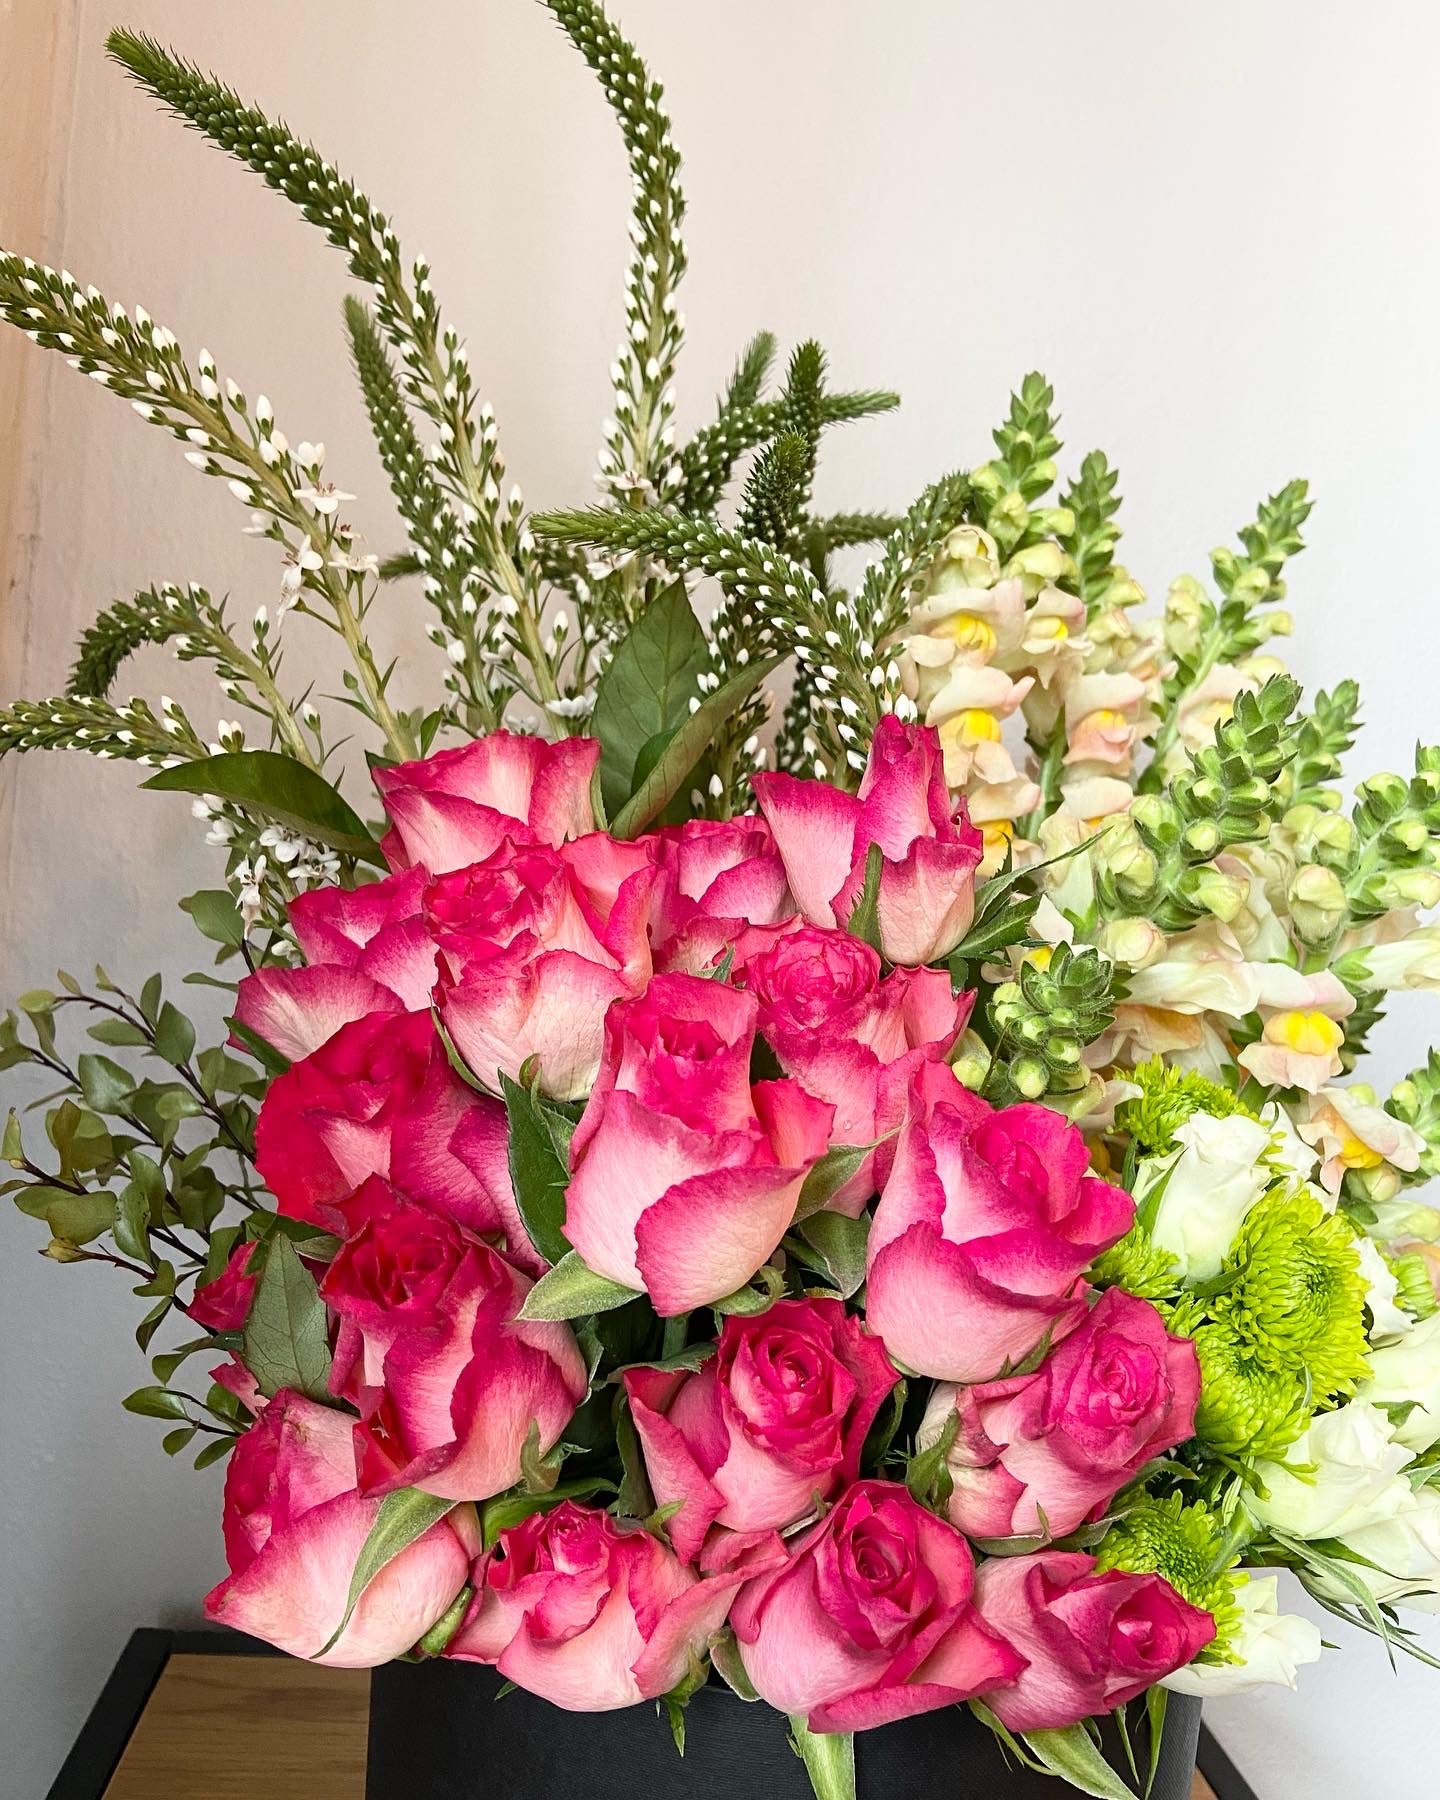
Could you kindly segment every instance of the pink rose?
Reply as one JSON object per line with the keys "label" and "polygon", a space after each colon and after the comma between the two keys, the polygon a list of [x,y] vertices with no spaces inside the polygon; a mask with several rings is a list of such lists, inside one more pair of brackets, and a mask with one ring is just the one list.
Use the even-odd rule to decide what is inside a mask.
{"label": "pink rose", "polygon": [[408,1651],[445,1614],[464,1585],[475,1548],[465,1509],[438,1523],[384,1566],[360,1597],[348,1624],[332,1649],[319,1654],[342,1620],[357,1558],[378,1516],[381,1500],[357,1492],[349,1417],[282,1389],[236,1443],[225,1478],[224,1536],[230,1575],[205,1598],[206,1617],[272,1643],[292,1655],[342,1667],[376,1666]]}
{"label": "pink rose", "polygon": [[768,826],[760,816],[747,815],[724,821],[697,819],[663,830],[647,840],[659,874],[652,906],[652,934],[658,966],[668,971],[703,973],[730,951],[738,967],[751,943],[767,943],[775,930],[796,917],[784,869]]}
{"label": "pink rose", "polygon": [[443,874],[489,857],[505,836],[556,846],[595,829],[589,788],[601,749],[597,740],[576,738],[549,743],[539,738],[499,731],[428,758],[375,771],[375,781],[393,825],[381,844],[394,869],[421,865],[433,875]]}
{"label": "pink rose", "polygon": [[357,1196],[353,1211],[362,1221],[334,1258],[321,1284],[322,1296],[340,1320],[331,1378],[332,1391],[357,1406],[356,1459],[366,1492],[413,1485],[444,1498],[479,1500],[502,1491],[520,1479],[522,1449],[533,1426],[541,1455],[556,1443],[588,1388],[585,1367],[570,1329],[563,1324],[515,1322],[531,1282],[495,1251],[448,1218],[404,1199],[374,1179]]}
{"label": "pink rose", "polygon": [[[592,840],[583,840],[574,860],[543,845],[518,845],[507,837],[487,860],[438,878],[425,892],[425,920],[440,953],[439,1009],[446,1028],[468,1067],[486,1084],[497,1087],[501,1070],[514,1080],[529,1057],[537,1060],[541,1090],[557,1099],[576,1099],[588,1092],[600,1059],[605,1010],[612,1002],[639,991],[651,971],[646,912],[654,873],[646,863],[625,874],[626,861],[598,854]],[[577,868],[598,885],[587,888]]]}
{"label": "pink rose", "polygon": [[[475,1566],[475,1599],[445,1654],[490,1665],[519,1686],[573,1712],[611,1710],[660,1696],[678,1684],[722,1622],[749,1563],[702,1579],[642,1526],[567,1500],[546,1513],[536,1513],[500,1535],[498,1546]],[[782,1556],[777,1544],[761,1566]]]}
{"label": "pink rose", "polygon": [[1028,1665],[1011,1685],[986,1696],[986,1703],[1011,1731],[1060,1728],[1119,1707],[1191,1660],[1216,1635],[1212,1615],[1187,1603],[1158,1574],[1095,1573],[1095,1558],[1085,1554],[1048,1551],[1029,1556],[992,1558],[980,1565],[974,1601],[984,1621],[1013,1644]]}
{"label": "pink rose", "polygon": [[718,1300],[744,1284],[775,1250],[791,1220],[805,1174],[826,1148],[832,1110],[790,1081],[750,1082],[749,1073],[758,1009],[754,999],[719,982],[686,975],[656,976],[643,996],[613,1006],[604,1021],[604,1060],[571,1145],[572,1178],[567,1197],[566,1236],[590,1268],[620,1283],[647,1291],[658,1313],[669,1316]]}
{"label": "pink rose", "polygon": [[[942,970],[898,968],[882,980],[880,957],[870,946],[844,932],[805,927],[780,938],[744,964],[743,982],[760,1003],[760,1029],[785,1071],[813,1095],[835,1106],[833,1140],[855,1146],[887,1138],[902,1123],[911,1077],[922,1062],[944,1058],[964,1028],[974,1004],[974,994],[953,995],[948,974]],[[829,1208],[856,1217],[888,1173],[894,1148],[886,1141],[827,1203]]]}
{"label": "pink rose", "polygon": [[318,888],[296,897],[288,907],[288,917],[307,966],[297,968],[267,967],[241,978],[234,1014],[240,1022],[292,1062],[312,1053],[345,1024],[372,1013],[426,1010],[436,978],[435,952],[419,910],[427,876],[418,868],[352,890],[335,887]]}
{"label": "pink rose", "polygon": [[641,1368],[628,1370],[623,1378],[657,1506],[683,1502],[666,1527],[681,1558],[694,1560],[712,1524],[743,1534],[788,1527],[858,1478],[861,1449],[875,1414],[899,1378],[878,1342],[836,1299],[782,1299],[759,1316],[725,1318],[716,1353],[694,1372]]}
{"label": "pink rose", "polygon": [[976,1612],[971,1602],[974,1573],[970,1549],[959,1532],[917,1503],[902,1485],[867,1480],[851,1487],[822,1520],[790,1544],[786,1566],[755,1578],[742,1589],[729,1615],[747,1675],[763,1699],[786,1714],[806,1716],[810,1730],[847,1733],[960,1702],[1015,1678],[1024,1661]]}
{"label": "pink rose", "polygon": [[536,1273],[543,1269],[520,1220],[506,1166],[504,1106],[475,1092],[451,1068],[428,1011],[402,1015],[373,1014],[344,1027],[318,1050],[272,1082],[256,1123],[256,1162],[282,1213],[344,1236],[348,1231],[347,1205],[354,1190],[374,1174],[482,1235],[503,1234],[508,1255]]}
{"label": "pink rose", "polygon": [[239,1331],[245,1324],[258,1282],[258,1277],[247,1272],[256,1247],[255,1240],[244,1240],[235,1246],[222,1272],[213,1280],[197,1287],[186,1310],[189,1318],[197,1324],[218,1332]]}
{"label": "pink rose", "polygon": [[990,1538],[1035,1534],[1064,1537],[1113,1497],[1147,1462],[1192,1436],[1201,1376],[1192,1341],[1169,1335],[1159,1312],[1148,1302],[1117,1289],[1106,1290],[1086,1318],[1032,1374],[969,1387],[937,1387],[921,1429],[924,1441],[938,1435],[952,1411],[958,1411],[958,1429],[946,1461],[954,1484],[947,1511],[952,1522],[971,1537]]}
{"label": "pink rose", "polygon": [[751,778],[759,806],[770,826],[795,900],[808,923],[829,928],[846,923],[864,888],[868,848],[879,844],[882,856],[878,903],[878,923],[882,952],[890,962],[918,966],[946,957],[965,935],[973,919],[975,874],[983,854],[982,834],[970,825],[963,803],[952,802],[946,782],[939,738],[933,729],[907,726],[890,714],[879,721],[858,795],[851,795],[825,781],[799,779],[782,773],[760,773]]}
{"label": "pink rose", "polygon": [[995,1380],[1028,1356],[1047,1336],[1057,1340],[1079,1324],[1086,1312],[1084,1269],[1131,1226],[1135,1209],[1128,1193],[1088,1174],[1088,1149],[1079,1130],[1042,1105],[1024,1103],[999,1110],[965,1090],[942,1065],[930,1065],[912,1091],[912,1106],[898,1138],[894,1165],[876,1210],[867,1253],[867,1318],[893,1358],[920,1373],[964,1383]]}

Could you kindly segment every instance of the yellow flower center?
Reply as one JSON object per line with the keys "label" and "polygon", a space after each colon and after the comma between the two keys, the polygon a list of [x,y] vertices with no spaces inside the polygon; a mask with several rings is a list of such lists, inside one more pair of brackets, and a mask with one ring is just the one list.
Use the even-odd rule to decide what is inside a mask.
{"label": "yellow flower center", "polygon": [[1030,618],[1027,626],[1028,634],[1031,638],[1042,640],[1061,641],[1069,638],[1068,624],[1060,617],[1052,615],[1041,615]]}
{"label": "yellow flower center", "polygon": [[986,822],[981,825],[984,856],[988,859],[994,852],[1002,852],[1015,836],[1015,824],[1013,820],[1000,819]]}
{"label": "yellow flower center", "polygon": [[941,742],[944,747],[969,747],[982,742],[998,741],[1002,735],[1000,723],[994,714],[982,708],[965,708],[945,719],[938,728]]}
{"label": "yellow flower center", "polygon": [[1263,1036],[1268,1043],[1290,1049],[1298,1054],[1320,1056],[1332,1054],[1344,1043],[1344,1033],[1340,1026],[1320,1010],[1288,1010],[1273,1016],[1266,1023]]}
{"label": "yellow flower center", "polygon": [[931,629],[930,635],[951,640],[962,650],[977,652],[985,658],[992,654],[997,642],[995,631],[984,617],[973,612],[959,611],[936,623]]}
{"label": "yellow flower center", "polygon": [[1054,950],[1051,945],[1040,945],[1025,951],[1022,961],[1041,971],[1047,970],[1053,958]]}
{"label": "yellow flower center", "polygon": [[1382,1154],[1365,1143],[1346,1127],[1342,1126],[1340,1146],[1338,1153],[1339,1159],[1347,1169],[1366,1170],[1377,1168],[1384,1160]]}
{"label": "yellow flower center", "polygon": [[1082,718],[1076,736],[1089,732],[1097,734],[1129,730],[1129,722],[1123,713],[1112,708],[1099,708]]}

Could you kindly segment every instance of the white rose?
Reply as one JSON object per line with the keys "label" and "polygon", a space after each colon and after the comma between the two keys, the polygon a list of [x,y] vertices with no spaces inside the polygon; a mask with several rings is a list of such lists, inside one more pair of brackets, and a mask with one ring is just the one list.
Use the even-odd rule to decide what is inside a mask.
{"label": "white rose", "polygon": [[1166,1162],[1152,1163],[1150,1181],[1136,1190],[1137,1204],[1143,1204],[1147,1193],[1161,1178],[1165,1181],[1151,1229],[1152,1241],[1175,1257],[1182,1280],[1203,1282],[1217,1274],[1242,1222],[1273,1179],[1261,1160],[1271,1144],[1268,1127],[1239,1113],[1220,1120],[1198,1112],[1176,1129],[1179,1152]]}
{"label": "white rose", "polygon": [[1242,1616],[1228,1647],[1239,1660],[1224,1664],[1191,1664],[1166,1677],[1161,1684],[1170,1690],[1206,1698],[1248,1692],[1262,1685],[1283,1684],[1295,1689],[1297,1668],[1320,1659],[1323,1643],[1320,1631],[1311,1621],[1299,1615],[1279,1613],[1277,1576],[1252,1577],[1237,1589],[1236,1599]]}
{"label": "white rose", "polygon": [[1280,1462],[1261,1460],[1255,1469],[1266,1495],[1246,1501],[1253,1516],[1262,1524],[1299,1539],[1337,1538],[1395,1514],[1410,1493],[1409,1482],[1399,1473],[1412,1459],[1412,1451],[1394,1442],[1386,1416],[1366,1401],[1356,1399],[1335,1411],[1318,1415],[1285,1454],[1290,1466],[1308,1471],[1302,1476]]}
{"label": "white rose", "polygon": [[1396,1442],[1419,1454],[1440,1441],[1440,1313],[1416,1325],[1400,1342],[1371,1351],[1371,1375],[1358,1390],[1358,1398],[1379,1406],[1418,1402],[1403,1422],[1392,1430]]}
{"label": "white rose", "polygon": [[[1377,1601],[1431,1612],[1440,1611],[1440,1490],[1427,1486],[1416,1492],[1407,1487],[1400,1505],[1390,1516],[1345,1533],[1341,1541],[1346,1548],[1365,1561],[1349,1565],[1349,1572],[1361,1579]],[[1354,1596],[1342,1584],[1322,1577],[1311,1581],[1317,1591],[1342,1602],[1353,1602]]]}
{"label": "white rose", "polygon": [[[1377,1246],[1369,1238],[1358,1238],[1355,1245],[1361,1273],[1367,1284],[1366,1302],[1372,1316],[1371,1341],[1402,1337],[1414,1329],[1414,1319],[1396,1303],[1399,1287],[1398,1279]],[[1368,1392],[1366,1383],[1361,1390],[1361,1395],[1382,1406],[1394,1396]],[[1440,1346],[1437,1346],[1435,1379],[1440,1385]],[[1435,1421],[1435,1436],[1440,1438],[1440,1415]],[[1419,1450],[1428,1446],[1421,1444],[1410,1446]],[[1408,1442],[1398,1431],[1399,1441]],[[1403,1398],[1414,1397],[1408,1392]]]}

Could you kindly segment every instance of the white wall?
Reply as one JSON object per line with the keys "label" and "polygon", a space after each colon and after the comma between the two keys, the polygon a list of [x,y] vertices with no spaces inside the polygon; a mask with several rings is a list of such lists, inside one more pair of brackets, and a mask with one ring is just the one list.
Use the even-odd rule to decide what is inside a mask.
{"label": "white wall", "polygon": [[[1356,674],[1370,701],[1364,767],[1405,766],[1415,734],[1440,730],[1432,512],[1440,390],[1434,322],[1440,297],[1433,84],[1440,16],[1422,0],[1357,9],[1334,0],[1213,0],[1207,8],[899,0],[616,0],[666,85],[687,161],[692,261],[681,423],[699,421],[742,340],[758,326],[824,340],[840,380],[899,387],[903,413],[834,437],[821,485],[828,503],[898,505],[941,468],[980,460],[1011,383],[1037,365],[1056,382],[1074,452],[1102,443],[1122,470],[1129,562],[1155,592],[1248,517],[1258,496],[1305,472],[1320,502],[1294,582],[1295,667],[1308,683]],[[117,298],[137,301],[274,403],[291,437],[324,437],[381,550],[399,540],[338,331],[344,265],[280,199],[152,108],[102,61],[103,30],[117,21],[153,30],[291,119],[394,214],[410,249],[424,249],[498,410],[512,470],[536,502],[586,500],[619,312],[627,183],[611,123],[589,77],[532,0],[195,7],[182,0],[70,0],[81,48],[46,251]],[[42,1266],[31,1221],[1,1218],[4,1354],[0,1472],[7,1523],[1,1700],[8,1794],[39,1795],[131,1626],[189,1614],[220,1567],[217,1481],[165,1463],[152,1429],[116,1406],[145,1373],[128,1335],[136,1302],[97,1271]],[[199,578],[247,608],[272,596],[276,572],[221,487],[189,473],[171,444],[62,366],[40,378],[40,422],[16,474],[38,493],[38,540],[8,623],[3,691],[42,695],[62,683],[74,635],[102,603],[156,579]],[[196,953],[173,899],[214,874],[183,802],[136,797],[130,771],[60,756],[0,768],[5,995],[102,956],[118,975],[187,967]],[[1214,1707],[1213,1722],[1264,1800],[1432,1794],[1439,1676],[1411,1665],[1392,1678],[1376,1648],[1333,1626],[1346,1645],[1301,1691]],[[147,651],[130,673],[136,688],[213,705],[198,677]],[[1377,1061],[1386,1081],[1417,1057],[1430,1024],[1418,1002],[1399,1013]],[[412,600],[394,601],[406,696],[434,677]],[[13,1],[0,5],[0,65],[22,45]],[[0,356],[41,355],[7,339]]]}

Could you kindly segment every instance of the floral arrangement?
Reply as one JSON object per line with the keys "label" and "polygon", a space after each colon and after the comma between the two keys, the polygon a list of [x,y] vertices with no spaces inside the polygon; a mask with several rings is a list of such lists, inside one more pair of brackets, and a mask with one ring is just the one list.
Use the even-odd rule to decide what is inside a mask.
{"label": "floral arrangement", "polygon": [[[635,181],[632,260],[595,510],[527,514],[424,262],[407,260],[387,219],[305,143],[148,39],[116,32],[110,51],[143,87],[301,207],[371,295],[345,303],[357,374],[410,545],[384,561],[364,547],[324,453],[148,316],[18,255],[0,256],[0,310],[223,478],[280,572],[247,624],[198,586],[159,586],[105,609],[82,640],[67,693],[0,711],[0,751],[68,747],[150,768],[146,787],[187,795],[225,861],[225,883],[180,902],[215,954],[227,1036],[209,1048],[157,976],[131,991],[104,974],[24,995],[0,1025],[0,1065],[44,1071],[43,1123],[5,1122],[6,1190],[49,1233],[48,1258],[134,1276],[154,1379],[126,1401],[201,1467],[226,1456],[224,1578],[206,1611],[304,1658],[360,1666],[404,1655],[476,1660],[564,1708],[664,1703],[682,1747],[685,1702],[711,1676],[782,1711],[821,1795],[853,1793],[853,1732],[963,1702],[1021,1759],[1101,1796],[1132,1791],[1100,1753],[1094,1721],[1141,1701],[1156,1739],[1167,1697],[1289,1682],[1322,1648],[1310,1622],[1278,1611],[1276,1570],[1292,1569],[1320,1603],[1422,1657],[1396,1612],[1440,1595],[1440,1214],[1416,1191],[1440,1163],[1440,1059],[1380,1097],[1350,1076],[1391,990],[1439,985],[1440,750],[1360,783],[1348,811],[1336,783],[1358,719],[1354,684],[1303,701],[1265,645],[1290,629],[1282,579],[1310,506],[1294,482],[1151,619],[1118,552],[1116,472],[1095,452],[1058,494],[1052,391],[1027,376],[984,464],[937,480],[902,516],[816,513],[811,488],[824,431],[895,404],[887,392],[832,390],[818,345],[800,345],[774,393],[767,333],[745,348],[711,421],[682,446],[673,427],[684,206],[661,91],[594,0],[546,0],[618,114]],[[439,653],[433,703],[403,711],[366,635],[370,610],[398,580],[420,586]],[[260,722],[201,731],[177,703],[108,697],[128,655],[158,643],[213,668],[226,701]],[[323,705],[287,687],[283,646],[301,620],[334,633],[340,693]],[[384,834],[342,796],[336,706],[360,719]]]}

